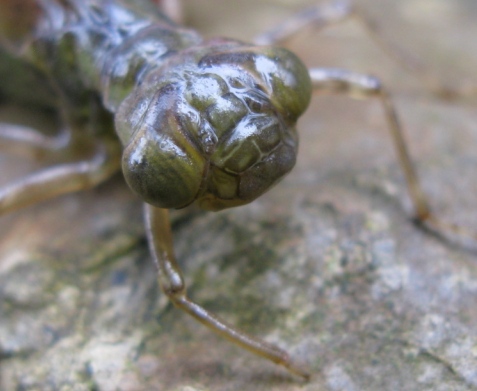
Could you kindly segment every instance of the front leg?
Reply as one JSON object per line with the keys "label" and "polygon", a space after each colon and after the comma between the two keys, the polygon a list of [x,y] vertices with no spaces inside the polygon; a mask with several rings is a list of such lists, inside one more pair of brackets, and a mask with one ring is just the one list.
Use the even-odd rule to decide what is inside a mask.
{"label": "front leg", "polygon": [[364,99],[375,98],[381,101],[399,163],[405,176],[410,197],[413,203],[415,220],[420,223],[438,232],[454,234],[477,241],[477,234],[463,227],[443,221],[431,212],[430,205],[427,195],[423,192],[418,175],[410,155],[401,125],[394,106],[389,94],[378,79],[374,77],[336,68],[314,68],[310,70],[310,76],[316,93],[327,92],[345,94],[353,98]]}
{"label": "front leg", "polygon": [[303,367],[291,359],[287,352],[275,346],[255,337],[249,335],[228,324],[193,301],[187,296],[185,284],[181,269],[175,259],[171,229],[168,210],[145,204],[145,214],[146,230],[151,254],[158,270],[158,277],[161,288],[173,303],[173,304],[187,313],[216,333],[243,348],[286,368],[291,372],[308,380],[310,375]]}

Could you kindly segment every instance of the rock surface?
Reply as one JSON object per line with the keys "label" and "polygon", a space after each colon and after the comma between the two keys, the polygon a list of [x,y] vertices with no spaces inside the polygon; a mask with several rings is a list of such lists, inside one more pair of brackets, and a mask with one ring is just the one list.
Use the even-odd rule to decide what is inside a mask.
{"label": "rock surface", "polygon": [[[314,376],[305,384],[277,367],[225,342],[170,305],[158,288],[144,237],[140,205],[118,176],[93,191],[63,197],[0,217],[0,390],[93,390],[110,391],[169,390],[173,391],[292,390],[368,391],[407,390],[477,390],[477,252],[475,243],[454,243],[418,228],[410,220],[411,208],[379,104],[319,95],[300,122],[301,148],[297,167],[280,185],[251,205],[219,213],[197,213],[176,218],[174,233],[177,256],[184,268],[191,297],[243,329],[282,346],[308,364]],[[477,113],[474,100],[443,101],[429,95],[416,76],[406,72],[369,40],[356,23],[350,22],[319,34],[311,28],[286,43],[310,65],[343,67],[380,76],[392,91],[427,193],[437,214],[477,232],[477,175]],[[475,19],[477,10],[473,0],[438,2],[431,0],[386,1],[366,8],[381,25],[384,36],[418,58],[439,77],[446,75],[457,83],[476,82],[477,56]],[[200,0],[186,3],[192,23],[210,35],[217,33],[248,39],[260,30],[260,24],[272,25],[293,8],[268,2],[228,2]],[[17,158],[0,155],[1,184],[39,167]]]}

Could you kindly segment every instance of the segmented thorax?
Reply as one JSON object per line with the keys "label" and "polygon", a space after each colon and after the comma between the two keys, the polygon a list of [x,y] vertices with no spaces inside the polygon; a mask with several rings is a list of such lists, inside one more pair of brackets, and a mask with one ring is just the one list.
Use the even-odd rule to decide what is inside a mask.
{"label": "segmented thorax", "polygon": [[247,203],[261,195],[291,169],[295,162],[297,149],[296,120],[309,103],[311,89],[307,70],[295,56],[285,49],[251,46],[228,40],[213,40],[182,52],[145,76],[143,82],[123,102],[116,117],[116,126],[125,147],[123,158],[123,171],[129,185],[149,203],[162,207],[181,208],[197,200],[202,208],[216,210]]}

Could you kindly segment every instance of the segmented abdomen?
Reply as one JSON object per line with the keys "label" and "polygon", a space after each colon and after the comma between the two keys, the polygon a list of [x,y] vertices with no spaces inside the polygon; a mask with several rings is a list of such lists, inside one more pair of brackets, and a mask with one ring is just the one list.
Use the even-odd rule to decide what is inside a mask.
{"label": "segmented abdomen", "polygon": [[169,56],[177,51],[198,43],[202,40],[197,33],[179,27],[158,12],[157,8],[148,1],[78,0],[0,0],[0,27],[2,52],[1,61],[8,70],[11,76],[13,68],[12,62],[24,62],[23,68],[27,68],[15,81],[11,90],[21,90],[20,79],[28,79],[28,73],[41,73],[54,84],[53,88],[60,96],[63,105],[65,101],[77,111],[88,111],[89,102],[92,94],[101,95],[104,106],[114,112],[119,104],[152,65],[156,67]]}

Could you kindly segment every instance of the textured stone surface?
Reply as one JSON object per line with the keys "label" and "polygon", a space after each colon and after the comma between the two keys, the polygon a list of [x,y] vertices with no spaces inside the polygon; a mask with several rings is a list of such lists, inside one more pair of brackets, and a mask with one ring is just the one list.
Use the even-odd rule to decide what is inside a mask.
{"label": "textured stone surface", "polygon": [[[410,206],[400,169],[395,159],[379,105],[374,102],[358,102],[339,97],[316,97],[301,124],[301,148],[298,166],[279,186],[251,205],[216,214],[201,213],[179,218],[174,225],[175,245],[194,299],[244,329],[278,344],[306,362],[315,376],[305,385],[282,370],[223,341],[171,306],[159,291],[144,239],[140,205],[118,177],[91,192],[66,196],[0,218],[0,390],[171,390],[175,391],[236,390],[470,390],[477,389],[477,252],[473,246],[453,245],[414,226],[410,220]],[[318,34],[309,29],[287,43],[310,65],[340,66],[379,75],[392,90],[426,189],[437,212],[447,219],[477,230],[477,179],[475,175],[477,136],[475,101],[444,102],[431,97],[414,76],[407,73],[368,39],[354,22]],[[477,10],[473,0],[457,1],[412,0],[389,2],[369,9],[383,27],[383,34],[416,56],[438,75],[450,75],[458,81],[476,80],[475,18]],[[251,12],[257,2],[232,2],[202,1],[189,2],[192,23],[206,31],[249,38],[259,31],[259,23],[273,24],[290,10],[267,1]],[[21,159],[0,155],[1,184],[40,166]]]}

